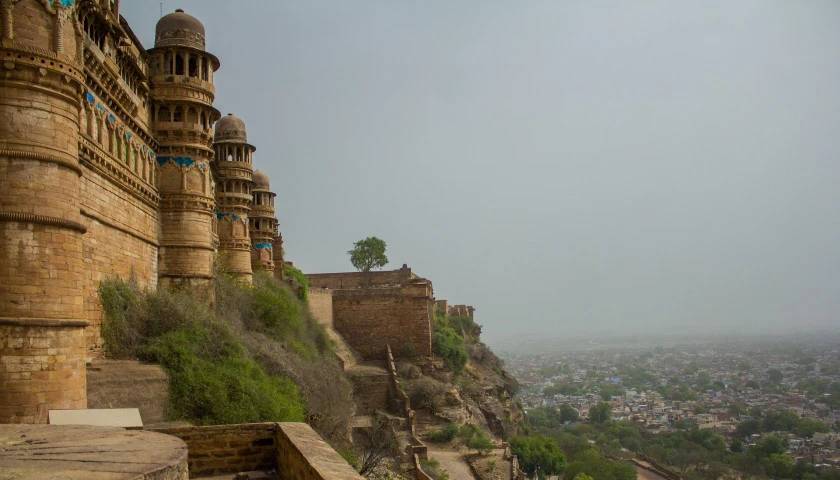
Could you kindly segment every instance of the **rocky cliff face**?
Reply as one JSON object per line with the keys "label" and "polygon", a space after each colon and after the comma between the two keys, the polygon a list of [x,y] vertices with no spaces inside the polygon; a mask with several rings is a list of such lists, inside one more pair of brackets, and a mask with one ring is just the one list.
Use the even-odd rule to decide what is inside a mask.
{"label": "rocky cliff face", "polygon": [[406,380],[413,407],[422,411],[427,429],[448,421],[460,425],[469,424],[481,426],[498,438],[503,439],[518,434],[524,419],[524,413],[513,397],[519,385],[504,369],[501,360],[483,343],[477,341],[468,343],[469,359],[463,371],[457,376],[445,366],[442,360],[435,358],[414,366],[403,362],[400,366],[400,375]]}

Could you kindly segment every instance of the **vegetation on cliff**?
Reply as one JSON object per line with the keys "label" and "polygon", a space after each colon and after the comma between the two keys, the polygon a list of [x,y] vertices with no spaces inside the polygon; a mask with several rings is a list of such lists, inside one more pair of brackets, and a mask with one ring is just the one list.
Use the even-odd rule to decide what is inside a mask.
{"label": "vegetation on cliff", "polygon": [[353,412],[352,389],[331,351],[331,345],[322,327],[312,319],[303,303],[287,286],[266,274],[259,273],[254,276],[254,286],[246,286],[220,273],[215,282],[215,301],[212,307],[189,291],[160,289],[153,292],[142,291],[134,284],[117,280],[103,281],[99,291],[105,313],[102,330],[106,355],[113,358],[136,358],[161,364],[170,376],[170,417],[202,424],[241,423],[263,421],[307,421],[325,437],[339,444],[346,438],[347,423]]}

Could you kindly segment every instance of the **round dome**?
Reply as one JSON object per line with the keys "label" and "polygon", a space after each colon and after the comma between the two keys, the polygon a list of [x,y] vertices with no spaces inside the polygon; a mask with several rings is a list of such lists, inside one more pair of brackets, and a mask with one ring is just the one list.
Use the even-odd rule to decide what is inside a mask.
{"label": "round dome", "polygon": [[155,33],[155,47],[174,46],[185,46],[203,50],[205,47],[205,30],[203,24],[194,17],[186,13],[182,9],[178,9],[174,12],[164,16],[157,22]]}
{"label": "round dome", "polygon": [[214,142],[225,141],[237,141],[245,143],[247,142],[247,137],[245,124],[243,120],[236,116],[230,113],[229,113],[216,122],[215,127]]}
{"label": "round dome", "polygon": [[253,180],[257,189],[265,190],[269,190],[270,186],[269,179],[267,175],[259,170],[256,170],[253,175]]}

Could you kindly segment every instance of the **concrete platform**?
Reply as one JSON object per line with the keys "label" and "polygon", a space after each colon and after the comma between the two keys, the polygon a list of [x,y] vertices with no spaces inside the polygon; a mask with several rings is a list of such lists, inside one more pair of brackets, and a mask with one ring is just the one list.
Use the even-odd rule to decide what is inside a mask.
{"label": "concrete platform", "polygon": [[147,431],[130,431],[114,427],[42,425],[16,425],[0,425],[0,478],[27,480],[59,479],[64,480],[188,480],[187,447],[183,441],[175,437]]}

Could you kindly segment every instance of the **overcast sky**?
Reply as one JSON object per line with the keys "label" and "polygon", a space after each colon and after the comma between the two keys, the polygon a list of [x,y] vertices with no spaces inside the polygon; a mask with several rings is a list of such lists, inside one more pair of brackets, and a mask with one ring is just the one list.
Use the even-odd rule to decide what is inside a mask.
{"label": "overcast sky", "polygon": [[[260,1],[166,0],[165,13],[181,7],[205,23],[208,50],[219,57],[216,107],[244,118],[259,167],[270,175],[288,259],[309,273],[352,269],[346,252],[354,241],[372,234],[387,240],[391,269],[405,263],[434,283],[436,297],[474,305],[490,344],[503,345],[514,339],[628,333],[774,332],[840,328],[840,2],[833,0],[571,1],[335,0]],[[158,0],[123,0],[121,10],[147,48],[151,47],[160,8]]]}

